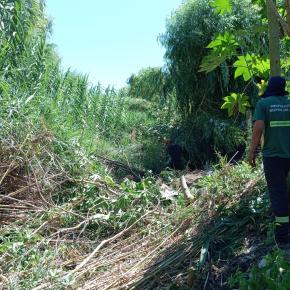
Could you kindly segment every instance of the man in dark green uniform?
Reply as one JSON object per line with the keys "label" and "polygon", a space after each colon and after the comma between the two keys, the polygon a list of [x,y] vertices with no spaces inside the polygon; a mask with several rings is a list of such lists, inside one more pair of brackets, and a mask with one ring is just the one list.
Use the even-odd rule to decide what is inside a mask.
{"label": "man in dark green uniform", "polygon": [[285,244],[289,242],[288,238],[289,228],[289,196],[287,190],[287,177],[290,170],[290,100],[288,97],[288,92],[285,90],[286,82],[284,78],[277,76],[270,79],[263,99],[257,103],[254,118],[255,122],[253,132],[252,141],[249,154],[249,161],[252,166],[255,166],[255,150],[259,144],[263,133],[264,133],[263,160],[264,170],[273,212],[275,216],[276,227],[275,232],[276,243]]}

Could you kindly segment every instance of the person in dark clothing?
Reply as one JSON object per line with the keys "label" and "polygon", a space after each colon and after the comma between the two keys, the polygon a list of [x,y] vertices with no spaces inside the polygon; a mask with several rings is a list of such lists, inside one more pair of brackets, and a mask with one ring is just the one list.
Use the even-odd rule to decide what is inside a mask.
{"label": "person in dark clothing", "polygon": [[289,93],[285,90],[286,84],[286,80],[278,76],[270,78],[264,97],[257,103],[254,116],[255,124],[254,124],[252,140],[249,153],[249,161],[252,166],[256,166],[255,157],[255,150],[259,144],[262,135],[264,132],[264,145],[262,150],[264,170],[265,176],[267,183],[271,205],[275,218],[276,227],[275,230],[275,236],[277,244],[287,244],[289,241],[289,196],[287,190],[287,179],[290,169],[290,100],[287,95]]}
{"label": "person in dark clothing", "polygon": [[165,142],[167,153],[168,153],[170,157],[170,161],[168,165],[170,168],[178,170],[182,170],[184,169],[183,154],[183,150],[181,146],[177,144],[173,144],[171,140],[166,140]]}

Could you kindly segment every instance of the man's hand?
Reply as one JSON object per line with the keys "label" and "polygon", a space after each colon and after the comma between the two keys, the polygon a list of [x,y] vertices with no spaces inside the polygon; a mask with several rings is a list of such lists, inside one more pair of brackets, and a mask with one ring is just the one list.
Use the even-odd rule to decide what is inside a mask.
{"label": "man's hand", "polygon": [[256,165],[256,156],[257,156],[255,151],[258,146],[259,146],[261,138],[264,128],[264,121],[262,120],[256,120],[254,126],[253,131],[252,140],[248,156],[248,161],[251,166],[255,167]]}
{"label": "man's hand", "polygon": [[248,161],[251,166],[254,167],[256,166],[256,154],[254,152],[250,151],[248,155]]}

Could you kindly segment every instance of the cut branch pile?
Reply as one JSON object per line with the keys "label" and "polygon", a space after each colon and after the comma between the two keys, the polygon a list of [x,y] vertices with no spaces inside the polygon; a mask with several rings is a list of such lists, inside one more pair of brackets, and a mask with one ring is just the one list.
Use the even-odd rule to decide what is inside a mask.
{"label": "cut branch pile", "polygon": [[[0,214],[5,213],[5,207],[7,208],[5,220],[2,220],[2,231],[6,230],[5,224],[9,224],[13,227],[17,227],[20,232],[28,231],[26,223],[30,222],[29,237],[38,239],[36,243],[28,242],[25,246],[25,253],[21,254],[21,259],[28,258],[34,252],[43,253],[44,249],[50,249],[54,253],[49,265],[56,270],[53,279],[48,275],[35,282],[34,290],[45,289],[52,289],[69,286],[69,289],[149,289],[175,284],[181,286],[196,287],[199,283],[198,274],[205,262],[210,242],[224,239],[226,232],[235,237],[240,235],[241,229],[251,222],[251,218],[244,219],[241,224],[235,227],[221,222],[221,213],[219,208],[234,212],[237,205],[242,201],[256,199],[255,187],[261,180],[261,175],[239,187],[235,195],[228,196],[222,192],[217,195],[212,195],[204,190],[201,196],[195,196],[190,191],[183,177],[181,180],[183,189],[190,198],[190,204],[176,211],[174,204],[166,210],[158,203],[138,219],[116,232],[96,238],[89,226],[92,222],[105,223],[107,218],[104,214],[81,213],[76,208],[85,197],[81,195],[77,198],[68,201],[64,206],[60,206],[53,202],[52,193],[66,181],[73,183],[86,185],[91,184],[104,191],[113,198],[122,194],[121,187],[116,191],[111,189],[105,182],[86,179],[75,180],[67,176],[56,158],[50,153],[45,156],[37,154],[35,145],[23,143],[19,146],[2,146],[1,153],[1,199]],[[25,278],[26,272],[14,266],[19,262],[7,254],[0,256],[1,273],[0,288]],[[61,219],[68,214],[76,219],[71,227],[63,227]],[[12,224],[13,220],[24,221],[18,225]],[[43,149],[50,144],[41,142]],[[44,157],[47,167],[42,167]],[[192,268],[199,263],[200,269]]]}
{"label": "cut branch pile", "polygon": [[[222,225],[217,223],[218,215],[213,206],[214,202],[209,202],[208,197],[197,205],[201,207],[199,211],[194,211],[191,204],[185,211],[190,211],[191,215],[186,218],[176,217],[176,213],[162,215],[161,209],[157,209],[145,215],[133,225],[110,238],[99,242],[86,256],[80,255],[69,260],[64,261],[62,265],[65,268],[72,268],[64,276],[74,275],[76,289],[147,289],[151,287],[164,286],[174,283],[190,286],[200,283],[197,278],[192,281],[190,273],[191,266],[198,260],[203,246],[208,240],[223,239],[226,231],[236,237],[240,234],[241,228],[252,222],[250,218],[245,219],[234,228],[226,224]],[[256,185],[261,179],[260,175],[256,180],[249,181],[246,187],[236,194],[236,203],[245,198],[252,199],[251,193]],[[232,198],[223,197],[224,207],[231,206]],[[45,289],[49,284],[43,284],[39,289]],[[145,223],[149,218],[150,224]]]}
{"label": "cut branch pile", "polygon": [[24,218],[32,213],[41,213],[47,208],[53,205],[51,193],[64,182],[68,180],[68,176],[62,168],[56,157],[51,153],[50,146],[51,140],[49,135],[44,134],[34,138],[28,134],[20,144],[11,138],[6,140],[2,140],[0,144],[0,225],[7,224],[14,220],[19,220]]}

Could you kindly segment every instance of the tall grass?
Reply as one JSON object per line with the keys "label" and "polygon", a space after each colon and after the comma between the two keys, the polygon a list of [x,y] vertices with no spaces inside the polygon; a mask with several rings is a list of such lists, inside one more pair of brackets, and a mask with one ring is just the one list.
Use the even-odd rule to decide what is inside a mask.
{"label": "tall grass", "polygon": [[173,107],[167,106],[171,101],[163,101],[162,105],[155,101],[148,101],[135,98],[125,89],[118,91],[111,87],[103,88],[100,84],[96,85],[90,84],[87,76],[69,70],[64,72],[61,68],[60,60],[55,51],[54,46],[46,40],[49,33],[49,23],[45,16],[43,2],[32,0],[18,0],[13,2],[6,0],[0,0],[1,10],[0,20],[4,23],[4,28],[0,32],[0,68],[0,103],[0,119],[16,124],[24,122],[28,118],[34,126],[48,131],[58,139],[72,146],[79,146],[88,156],[93,154],[106,156],[123,162],[131,166],[147,169],[160,170],[164,164],[165,155],[162,144],[162,137],[167,134],[173,121],[172,115]]}

